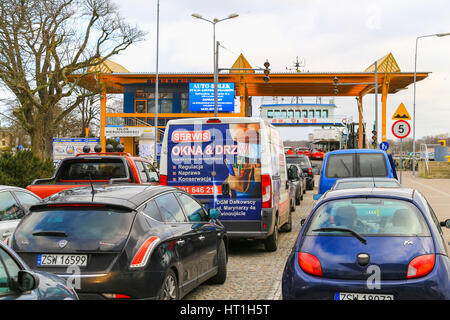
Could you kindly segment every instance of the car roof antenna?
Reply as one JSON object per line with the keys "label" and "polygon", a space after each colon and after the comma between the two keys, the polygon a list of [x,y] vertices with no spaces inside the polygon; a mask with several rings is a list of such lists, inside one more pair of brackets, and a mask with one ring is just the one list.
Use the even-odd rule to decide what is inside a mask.
{"label": "car roof antenna", "polygon": [[89,180],[91,188],[91,192],[92,196],[91,202],[93,202],[95,193],[95,191],[92,180],[91,174],[89,171]]}

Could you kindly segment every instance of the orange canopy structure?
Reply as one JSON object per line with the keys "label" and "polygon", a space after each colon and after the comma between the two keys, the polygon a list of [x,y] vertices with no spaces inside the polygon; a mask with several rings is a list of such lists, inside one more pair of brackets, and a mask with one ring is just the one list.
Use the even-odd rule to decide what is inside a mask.
{"label": "orange canopy structure", "polygon": [[[378,91],[381,95],[382,103],[382,140],[386,140],[386,103],[388,94],[393,94],[405,89],[414,82],[414,72],[401,72],[393,56],[389,54],[377,61],[377,69],[375,74],[375,64],[371,65],[363,72],[323,72],[319,73],[305,72],[270,73],[270,82],[264,82],[264,73],[260,70],[249,72],[249,70],[237,70],[241,68],[248,68],[251,66],[242,54],[233,66],[236,70],[230,69],[227,73],[219,73],[219,82],[233,82],[235,86],[235,95],[240,97],[241,108],[239,113],[233,113],[219,114],[219,116],[249,116],[251,113],[249,101],[250,96],[352,96],[360,98],[359,117],[360,127],[362,127],[363,111],[362,101],[365,95],[375,93],[375,79],[377,79]],[[124,93],[124,85],[129,84],[144,84],[155,83],[156,74],[152,73],[146,73],[124,72],[124,68],[114,63],[109,63],[103,68],[95,70],[79,79],[79,85],[87,89],[92,90],[100,88],[102,92],[101,139],[104,148],[106,117],[129,117],[131,114],[117,113],[106,113],[106,94],[119,94]],[[171,83],[206,82],[213,82],[213,73],[158,73],[160,84]],[[179,118],[184,117],[213,117],[214,113],[162,113],[159,117]],[[418,82],[428,77],[429,72],[420,72],[415,74]],[[154,117],[154,113],[141,113],[133,115],[139,117]],[[360,130],[360,144],[362,147],[362,130]]]}

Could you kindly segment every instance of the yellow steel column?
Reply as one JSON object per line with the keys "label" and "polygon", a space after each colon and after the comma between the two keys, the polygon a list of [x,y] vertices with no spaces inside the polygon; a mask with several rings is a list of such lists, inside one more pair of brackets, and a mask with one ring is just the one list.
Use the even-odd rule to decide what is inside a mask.
{"label": "yellow steel column", "polygon": [[363,124],[363,105],[362,103],[363,97],[361,94],[359,97],[358,104],[359,122],[359,129],[358,144],[358,148],[361,149],[363,148],[363,131],[364,133]]}
{"label": "yellow steel column", "polygon": [[382,133],[382,142],[386,142],[387,141],[386,128],[387,122],[386,124],[387,119],[386,114],[386,109],[387,99],[389,87],[389,81],[385,81],[383,82],[382,91],[382,117],[381,121]]}
{"label": "yellow steel column", "polygon": [[100,125],[101,128],[100,133],[100,139],[102,150],[102,152],[105,152],[106,148],[106,137],[105,133],[106,121],[106,102],[107,100],[105,91],[102,91],[100,95],[101,101],[101,106]]}

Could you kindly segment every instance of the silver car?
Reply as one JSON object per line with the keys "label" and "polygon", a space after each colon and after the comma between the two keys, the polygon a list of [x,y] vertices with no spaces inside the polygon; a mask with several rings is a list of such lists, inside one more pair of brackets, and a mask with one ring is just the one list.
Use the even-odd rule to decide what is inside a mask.
{"label": "silver car", "polygon": [[357,188],[400,188],[402,187],[398,180],[394,178],[383,178],[375,177],[371,178],[365,177],[358,178],[344,178],[336,180],[336,181],[330,190],[352,189]]}
{"label": "silver car", "polygon": [[0,186],[0,239],[2,242],[10,236],[11,236],[22,218],[28,213],[30,206],[38,203],[42,200],[30,191],[21,188],[8,186]]}

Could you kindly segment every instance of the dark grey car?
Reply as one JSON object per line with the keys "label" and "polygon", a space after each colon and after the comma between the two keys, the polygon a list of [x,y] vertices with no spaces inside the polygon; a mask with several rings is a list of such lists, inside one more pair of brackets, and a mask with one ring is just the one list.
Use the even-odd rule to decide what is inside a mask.
{"label": "dark grey car", "polygon": [[32,271],[18,255],[12,250],[0,242],[0,300],[78,300],[78,296],[72,287],[66,281],[51,273]]}
{"label": "dark grey car", "polygon": [[306,155],[290,155],[286,156],[286,162],[288,166],[292,164],[294,164],[299,165],[306,179],[306,189],[309,190],[313,190],[315,184],[314,177],[315,171],[314,173],[313,167],[309,159]]}
{"label": "dark grey car", "polygon": [[288,166],[288,179],[293,187],[295,188],[295,204],[300,206],[301,200],[303,200],[303,195],[306,191],[306,183],[305,178],[302,171],[301,170],[298,165],[292,164]]}

